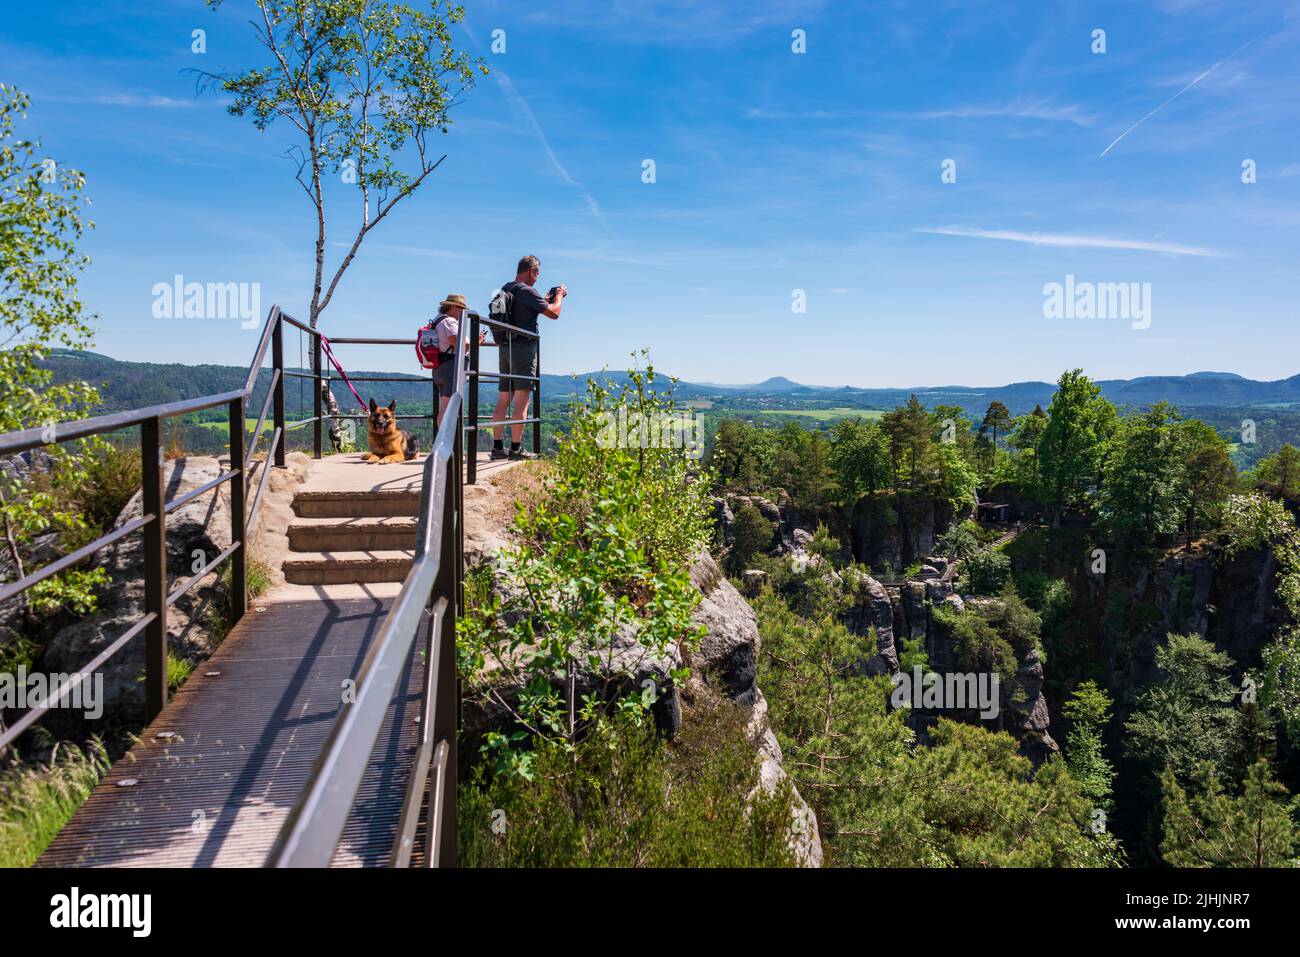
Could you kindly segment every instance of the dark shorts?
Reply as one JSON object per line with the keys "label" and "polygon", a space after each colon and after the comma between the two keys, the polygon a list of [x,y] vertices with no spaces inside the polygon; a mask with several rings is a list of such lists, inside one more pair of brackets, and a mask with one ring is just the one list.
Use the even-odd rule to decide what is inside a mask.
{"label": "dark shorts", "polygon": [[440,399],[449,398],[455,388],[455,374],[456,368],[454,358],[441,358],[438,367],[432,371],[433,380],[437,386]]}
{"label": "dark shorts", "polygon": [[535,383],[529,379],[510,379],[508,375],[537,377],[538,357],[537,340],[517,338],[508,345],[503,344],[498,348],[500,377],[498,383],[498,392],[511,392],[531,389]]}

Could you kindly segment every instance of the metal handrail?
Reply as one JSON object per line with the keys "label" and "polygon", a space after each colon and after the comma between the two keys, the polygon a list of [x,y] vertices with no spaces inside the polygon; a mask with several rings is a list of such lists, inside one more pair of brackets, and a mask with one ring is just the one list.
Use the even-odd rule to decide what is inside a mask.
{"label": "metal handrail", "polygon": [[[246,604],[247,531],[256,517],[266,478],[265,473],[251,512],[245,510],[251,452],[245,457],[245,401],[252,396],[268,347],[275,346],[276,359],[266,401],[275,397],[276,418],[283,420],[283,367],[279,342],[282,321],[298,324],[274,305],[268,314],[243,388],[206,396],[19,431],[0,436],[0,455],[13,455],[41,447],[140,426],[143,514],[55,561],[0,589],[0,601],[14,598],[47,579],[86,560],[102,548],[140,530],[144,547],[145,614],[80,671],[72,674],[0,735],[1,751],[44,714],[68,696],[90,673],[123,648],[130,639],[145,630],[145,691],[147,720],[152,720],[163,708],[168,698],[166,625],[168,608],[233,555],[231,592],[231,623],[242,618]],[[229,406],[230,468],[215,479],[167,501],[163,483],[163,420],[218,406]],[[166,560],[166,517],[169,512],[226,483],[230,482],[231,544],[176,588],[169,588]],[[269,454],[283,455],[279,442],[283,429],[277,428]]]}
{"label": "metal handrail", "polygon": [[[533,453],[538,456],[541,451],[541,430],[542,414],[540,332],[533,332],[514,325],[470,314],[471,327],[468,345],[469,350],[468,423],[466,427],[466,442],[468,446],[466,484],[476,484],[478,440],[481,432],[497,427],[507,430],[514,425],[532,424],[533,430]],[[518,376],[511,374],[503,378],[531,382],[532,417],[479,421],[478,398],[479,383],[481,379],[500,382],[504,375],[498,372],[485,372],[480,370],[479,355],[481,346],[500,347],[500,342],[480,343],[480,329],[483,325],[504,332],[508,345],[517,336],[537,341],[537,376]]]}
{"label": "metal handrail", "polygon": [[[291,425],[315,423],[315,456],[320,457],[322,422],[321,393],[320,333],[275,308],[268,315],[244,389],[1,436],[0,455],[141,425],[144,515],[0,591],[0,597],[12,597],[136,530],[144,531],[146,613],[83,668],[0,735],[0,748],[10,743],[143,630],[146,637],[146,712],[151,721],[166,705],[166,609],[228,558],[232,558],[232,624],[244,615],[248,531],[259,509],[272,465],[284,467],[284,436]],[[455,647],[456,620],[462,603],[464,418],[471,363],[478,359],[469,337],[459,336],[455,386],[424,467],[415,553],[411,568],[358,675],[356,699],[344,705],[267,863],[278,866],[327,865],[337,846],[399,680],[421,627],[427,626],[425,680],[422,701],[421,737],[391,862],[409,865],[421,809],[429,801],[427,865],[451,865],[456,859],[456,740],[458,705]],[[222,404],[229,404],[231,468],[221,476],[168,502],[163,490],[162,420]],[[190,577],[169,590],[165,551],[166,513],[229,481],[233,543]],[[285,423],[283,327],[286,323],[315,337],[315,416],[300,423]],[[252,396],[268,347],[272,352],[272,375],[249,449],[245,454],[245,403]],[[252,460],[269,407],[274,431],[263,462]],[[245,511],[254,470],[262,466],[251,510]],[[411,340],[340,339],[336,342],[410,344]],[[479,315],[469,312],[476,343]]]}
{"label": "metal handrail", "polygon": [[[421,738],[389,863],[403,867],[411,862],[415,827],[424,801],[430,801],[427,861],[448,864],[455,862],[455,800],[456,756],[457,703],[455,653],[455,625],[461,601],[463,412],[469,371],[466,364],[469,336],[457,338],[455,387],[423,469],[415,552],[409,571],[358,674],[352,699],[345,701],[266,862],[269,867],[325,867],[330,864],[346,826],[372,754],[378,742],[391,701],[422,625],[427,622],[426,673],[422,702]],[[428,779],[431,767],[437,773],[431,785]]]}

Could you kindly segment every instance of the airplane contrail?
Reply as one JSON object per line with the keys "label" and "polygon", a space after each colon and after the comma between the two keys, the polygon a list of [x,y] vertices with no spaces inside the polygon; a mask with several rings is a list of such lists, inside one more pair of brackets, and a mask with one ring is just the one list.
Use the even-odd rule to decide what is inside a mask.
{"label": "airplane contrail", "polygon": [[[503,70],[497,69],[493,73],[508,103],[513,111],[527,121],[553,167],[561,179],[577,190],[583,198],[588,209],[608,234],[611,230],[597,202],[585,185],[574,179],[560,161],[551,146],[543,128],[524,97],[518,92],[510,78]],[[478,39],[468,24],[462,23],[463,28],[477,49],[482,49]]]}
{"label": "airplane contrail", "polygon": [[1200,74],[1173,95],[1161,103],[1118,136],[1098,157],[1103,159],[1122,139],[1152,116],[1217,69],[1223,64],[1234,58],[1248,47],[1286,21],[1285,17],[1278,23],[1260,33]]}

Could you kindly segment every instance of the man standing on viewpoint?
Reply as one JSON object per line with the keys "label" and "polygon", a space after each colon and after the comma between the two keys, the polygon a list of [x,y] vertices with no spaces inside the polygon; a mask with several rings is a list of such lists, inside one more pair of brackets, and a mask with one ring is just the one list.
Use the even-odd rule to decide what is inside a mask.
{"label": "man standing on viewpoint", "polygon": [[[493,426],[493,446],[489,457],[494,460],[507,458],[515,460],[533,457],[533,453],[522,451],[523,420],[528,419],[532,379],[512,379],[511,376],[527,376],[535,378],[538,374],[538,340],[521,336],[508,338],[504,330],[494,330],[499,343],[499,361],[498,398],[493,416],[494,421],[516,420],[511,429],[512,439],[509,454],[503,447],[503,425]],[[532,333],[539,333],[537,316],[542,314],[552,319],[559,319],[567,288],[563,286],[554,287],[548,300],[535,287],[540,275],[540,259],[530,255],[519,260],[515,280],[501,288],[512,295],[511,325]]]}

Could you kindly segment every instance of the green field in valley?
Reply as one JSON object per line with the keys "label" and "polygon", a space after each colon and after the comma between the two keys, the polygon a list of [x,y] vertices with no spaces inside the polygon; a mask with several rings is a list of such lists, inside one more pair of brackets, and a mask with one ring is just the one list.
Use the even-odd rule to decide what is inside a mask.
{"label": "green field in valley", "polygon": [[866,409],[847,407],[837,407],[825,409],[793,409],[775,410],[771,409],[755,410],[756,414],[790,416],[814,419],[820,421],[829,421],[856,416],[872,421],[879,420],[884,414],[883,410]]}

